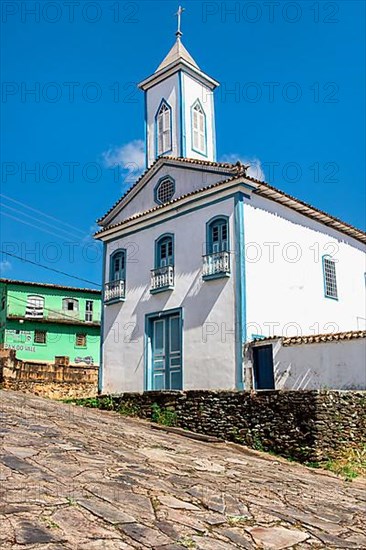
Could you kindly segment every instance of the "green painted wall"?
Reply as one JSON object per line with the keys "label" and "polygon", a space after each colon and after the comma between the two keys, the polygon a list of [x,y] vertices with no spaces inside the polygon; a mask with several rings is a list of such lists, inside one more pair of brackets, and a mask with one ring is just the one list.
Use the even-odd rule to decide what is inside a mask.
{"label": "green painted wall", "polygon": [[[7,300],[1,302],[0,311],[0,342],[6,348],[15,349],[17,358],[25,360],[38,361],[54,361],[55,356],[68,356],[71,363],[78,363],[77,358],[87,358],[91,357],[94,365],[99,365],[100,331],[100,325],[96,327],[94,323],[100,323],[101,309],[101,294],[75,289],[62,289],[55,287],[49,287],[20,284],[16,282],[6,282],[0,281],[0,299],[5,296]],[[42,319],[25,317],[28,296],[39,296],[45,299]],[[79,311],[64,311],[63,306],[63,299],[78,299]],[[93,301],[93,323],[85,321],[86,307],[86,300]],[[46,344],[35,342],[35,331],[46,331]],[[76,334],[86,334],[86,346],[77,346],[76,339]]]}

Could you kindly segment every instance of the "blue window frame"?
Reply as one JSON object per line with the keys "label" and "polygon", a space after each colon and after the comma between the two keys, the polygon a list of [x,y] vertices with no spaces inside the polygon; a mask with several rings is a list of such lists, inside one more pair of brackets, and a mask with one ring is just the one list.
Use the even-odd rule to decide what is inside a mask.
{"label": "blue window frame", "polygon": [[210,254],[229,251],[229,231],[228,216],[217,216],[208,222],[206,226],[206,254]]}
{"label": "blue window frame", "polygon": [[338,292],[336,276],[336,265],[335,260],[328,256],[323,256],[322,260],[323,266],[323,274],[324,290],[324,294],[326,298],[330,298],[338,301]]}
{"label": "blue window frame", "polygon": [[156,240],[155,247],[155,268],[165,267],[169,265],[172,266],[174,265],[174,235],[169,233],[161,236]]}
{"label": "blue window frame", "polygon": [[124,280],[126,279],[126,253],[125,249],[119,249],[112,254],[110,258],[110,265],[109,280],[110,282]]}
{"label": "blue window frame", "polygon": [[205,112],[198,98],[194,103],[191,108],[191,128],[192,150],[201,154],[207,157],[207,130],[206,117]]}
{"label": "blue window frame", "polygon": [[172,150],[172,110],[169,104],[163,99],[160,104],[155,117],[156,135],[156,144],[157,156],[159,156],[169,152]]}

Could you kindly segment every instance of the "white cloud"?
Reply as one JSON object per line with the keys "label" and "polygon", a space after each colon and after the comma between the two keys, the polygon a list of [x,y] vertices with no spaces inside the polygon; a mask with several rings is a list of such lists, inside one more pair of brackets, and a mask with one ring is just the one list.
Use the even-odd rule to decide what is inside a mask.
{"label": "white cloud", "polygon": [[7,260],[2,260],[4,261],[0,261],[0,275],[2,275],[6,273],[7,271],[11,270],[12,266],[10,262]]}
{"label": "white cloud", "polygon": [[141,140],[134,140],[126,144],[117,147],[113,147],[106,151],[102,154],[104,163],[107,168],[115,168],[116,166],[120,166],[123,183],[133,183],[138,178],[145,168],[145,143]]}
{"label": "white cloud", "polygon": [[252,177],[262,181],[266,178],[260,160],[256,158],[247,158],[237,154],[229,154],[227,155],[223,155],[220,160],[222,162],[227,162],[235,164],[239,160],[242,164],[251,166],[247,169],[247,174]]}

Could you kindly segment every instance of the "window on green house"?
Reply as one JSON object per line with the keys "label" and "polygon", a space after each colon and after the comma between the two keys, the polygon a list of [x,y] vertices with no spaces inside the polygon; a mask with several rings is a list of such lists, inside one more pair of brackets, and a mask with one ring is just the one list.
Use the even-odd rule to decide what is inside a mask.
{"label": "window on green house", "polygon": [[42,318],[44,313],[44,299],[42,296],[30,295],[27,298],[26,310],[25,315],[27,317],[31,317]]}
{"label": "window on green house", "polygon": [[77,333],[76,336],[75,345],[78,347],[85,347],[86,345],[86,334],[81,333]]}
{"label": "window on green house", "polygon": [[34,336],[34,343],[42,344],[46,344],[47,336],[47,335],[46,331],[36,330],[35,329]]}
{"label": "window on green house", "polygon": [[85,317],[85,321],[88,322],[92,322],[93,320],[93,301],[91,300],[87,300],[86,302]]}
{"label": "window on green house", "polygon": [[74,299],[66,298],[64,299],[63,300],[63,310],[66,311],[78,311],[79,309],[79,303],[77,299]]}

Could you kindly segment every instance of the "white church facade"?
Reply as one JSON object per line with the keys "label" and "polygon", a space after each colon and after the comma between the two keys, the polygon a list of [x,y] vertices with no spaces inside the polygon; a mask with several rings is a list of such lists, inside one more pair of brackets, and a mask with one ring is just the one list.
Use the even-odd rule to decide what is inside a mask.
{"label": "white church facade", "polygon": [[[153,75],[139,85],[145,94],[146,150],[147,169],[127,192],[98,222],[101,227],[96,236],[104,243],[102,341],[99,390],[104,393],[138,392],[148,390],[245,389],[246,377],[243,349],[249,341],[270,336],[291,336],[365,329],[365,233],[247,174],[247,166],[216,162],[214,90],[219,84],[201,70],[183,45],[179,30],[175,44]],[[262,357],[261,369],[268,369],[268,362]]]}

